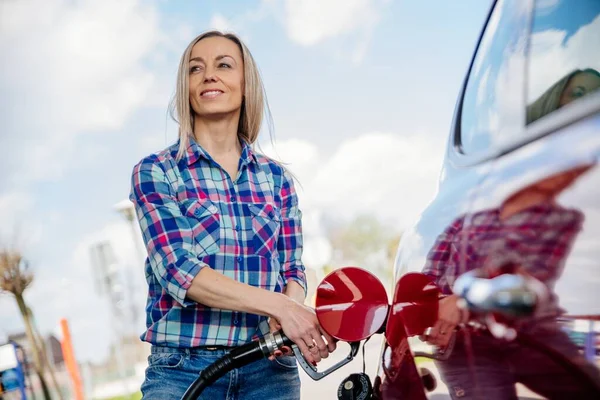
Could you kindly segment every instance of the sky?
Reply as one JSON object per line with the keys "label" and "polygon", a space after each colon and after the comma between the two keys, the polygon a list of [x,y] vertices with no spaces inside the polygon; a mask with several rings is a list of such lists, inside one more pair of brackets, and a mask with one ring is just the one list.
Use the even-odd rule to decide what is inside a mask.
{"label": "sky", "polygon": [[[320,263],[324,220],[348,220],[359,214],[371,214],[400,231],[407,229],[434,196],[456,99],[491,1],[325,0],[199,1],[75,0],[0,1],[0,147],[0,245],[17,244],[30,262],[36,278],[26,297],[42,333],[57,332],[60,317],[68,318],[78,360],[101,361],[106,355],[112,333],[109,302],[95,290],[90,248],[103,240],[111,241],[122,274],[130,279],[132,299],[143,308],[145,292],[142,263],[129,225],[113,208],[128,196],[132,166],[144,157],[176,141],[177,126],[166,115],[181,52],[196,35],[210,28],[237,32],[246,42],[261,70],[274,122],[274,145],[265,129],[260,139],[263,149],[286,163],[300,181],[299,197],[304,216],[307,264]],[[8,335],[24,328],[13,298],[0,294],[0,342]],[[144,327],[141,322],[132,329],[138,336]]]}

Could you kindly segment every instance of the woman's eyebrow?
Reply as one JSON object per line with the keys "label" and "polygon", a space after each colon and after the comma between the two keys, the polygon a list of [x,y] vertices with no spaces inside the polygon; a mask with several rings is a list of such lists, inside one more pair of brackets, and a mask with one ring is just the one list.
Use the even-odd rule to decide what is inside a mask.
{"label": "woman's eyebrow", "polygon": [[225,55],[220,55],[216,57],[217,62],[218,61],[224,58],[230,58],[233,62],[237,62],[236,61],[232,56],[224,54]]}
{"label": "woman's eyebrow", "polygon": [[[218,61],[224,58],[229,58],[233,60],[235,63],[235,59],[231,56],[226,54],[222,55],[219,55],[214,59]],[[203,58],[199,56],[193,58],[192,59],[191,57],[190,62],[195,61],[201,62],[205,62]]]}

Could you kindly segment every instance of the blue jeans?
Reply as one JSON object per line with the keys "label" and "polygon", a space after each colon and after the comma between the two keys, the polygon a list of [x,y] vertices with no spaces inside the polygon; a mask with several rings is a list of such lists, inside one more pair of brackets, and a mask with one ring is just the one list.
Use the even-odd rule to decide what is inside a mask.
{"label": "blue jeans", "polygon": [[[273,361],[266,359],[261,360],[231,371],[211,385],[205,389],[200,399],[229,400],[277,399],[300,400],[300,381],[296,361],[293,356],[282,356]],[[216,350],[175,348],[152,346],[145,375],[145,380],[141,387],[144,400],[179,400],[187,389],[198,376],[202,370],[227,353],[227,350]]]}

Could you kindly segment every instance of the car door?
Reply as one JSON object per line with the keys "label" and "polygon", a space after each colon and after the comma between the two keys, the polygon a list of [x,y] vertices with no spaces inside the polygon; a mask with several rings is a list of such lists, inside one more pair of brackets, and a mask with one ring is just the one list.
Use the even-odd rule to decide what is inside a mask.
{"label": "car door", "polygon": [[[418,300],[407,298],[407,294],[420,284],[417,280],[409,281],[411,273],[425,271],[432,277],[443,294],[451,295],[453,281],[459,274],[463,255],[459,250],[462,230],[469,230],[479,193],[485,184],[498,153],[497,139],[523,129],[525,45],[528,31],[530,4],[519,0],[506,0],[493,3],[458,99],[436,196],[423,212],[414,226],[402,235],[395,262],[395,276],[397,283],[386,331],[386,335],[378,375],[375,380],[375,395],[385,399],[399,398],[414,399],[426,398],[427,385],[432,396],[447,396],[453,391],[460,393],[461,388],[447,388],[436,365],[431,359],[436,350],[418,335],[423,327],[435,323],[429,318],[437,309],[414,307]],[[451,264],[457,268],[453,276],[441,273],[437,266]]]}
{"label": "car door", "polygon": [[[524,274],[541,284],[534,315],[500,317],[491,321],[487,331],[499,329],[485,345],[472,338],[470,371],[464,370],[477,385],[459,385],[467,379],[449,379],[458,383],[454,390],[466,396],[473,389],[483,398],[506,398],[514,393],[509,386],[517,383],[516,395],[534,398],[600,398],[600,379],[597,337],[600,309],[600,174],[597,165],[600,153],[600,4],[597,0],[537,1],[531,3],[530,31],[526,42],[525,67],[525,107],[521,110],[523,129],[498,133],[504,137],[491,142],[500,152],[474,200],[472,207],[471,232],[477,231],[462,248],[464,264],[475,263],[489,276],[506,272]],[[509,374],[497,372],[501,370],[510,370]]]}

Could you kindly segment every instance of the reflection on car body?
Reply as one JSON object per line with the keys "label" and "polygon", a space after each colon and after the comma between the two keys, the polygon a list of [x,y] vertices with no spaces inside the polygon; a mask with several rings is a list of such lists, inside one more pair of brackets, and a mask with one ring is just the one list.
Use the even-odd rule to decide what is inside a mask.
{"label": "reflection on car body", "polygon": [[[424,335],[411,337],[407,329],[397,329],[397,337],[386,336],[374,392],[377,398],[425,399],[427,390],[414,388],[419,369],[426,366],[441,383],[431,397],[446,395],[454,399],[508,399],[520,396],[551,398],[600,398],[599,346],[600,319],[600,170],[597,165],[600,151],[600,0],[499,0],[494,2],[457,102],[438,192],[412,229],[403,235],[396,256],[395,275],[398,283],[411,272],[424,272],[440,289],[439,318]],[[471,272],[484,279],[509,274],[524,277],[540,284],[534,315],[502,313],[465,313],[464,301],[449,302],[459,277]],[[410,325],[410,315],[391,312],[387,326]],[[420,361],[416,368],[413,355],[427,355],[437,361]],[[403,308],[404,304],[392,304],[392,310]],[[442,361],[438,350],[446,351]]]}
{"label": "reflection on car body", "polygon": [[[556,174],[527,187],[508,198],[499,208],[480,211],[468,217],[472,220],[465,224],[464,216],[454,221],[439,238],[429,254],[424,271],[447,295],[452,294],[452,287],[457,277],[468,271],[477,270],[480,277],[490,278],[505,273],[517,273],[532,277],[543,284],[548,295],[540,300],[533,316],[508,320],[504,316],[502,323],[517,331],[517,340],[506,341],[485,331],[472,333],[460,331],[448,360],[435,362],[444,381],[456,393],[466,396],[476,391],[475,382],[484,390],[486,398],[503,399],[516,397],[515,383],[520,382],[536,392],[547,397],[565,398],[572,395],[582,399],[590,390],[585,379],[574,373],[566,373],[564,366],[548,355],[549,351],[556,350],[589,376],[600,388],[600,376],[596,367],[588,362],[561,327],[557,319],[563,313],[553,288],[562,275],[566,259],[583,225],[584,214],[579,210],[561,206],[557,201],[557,196],[590,168],[586,166]],[[524,337],[541,337],[548,349],[540,349],[520,340]],[[468,359],[470,352],[476,355],[472,364]]]}

